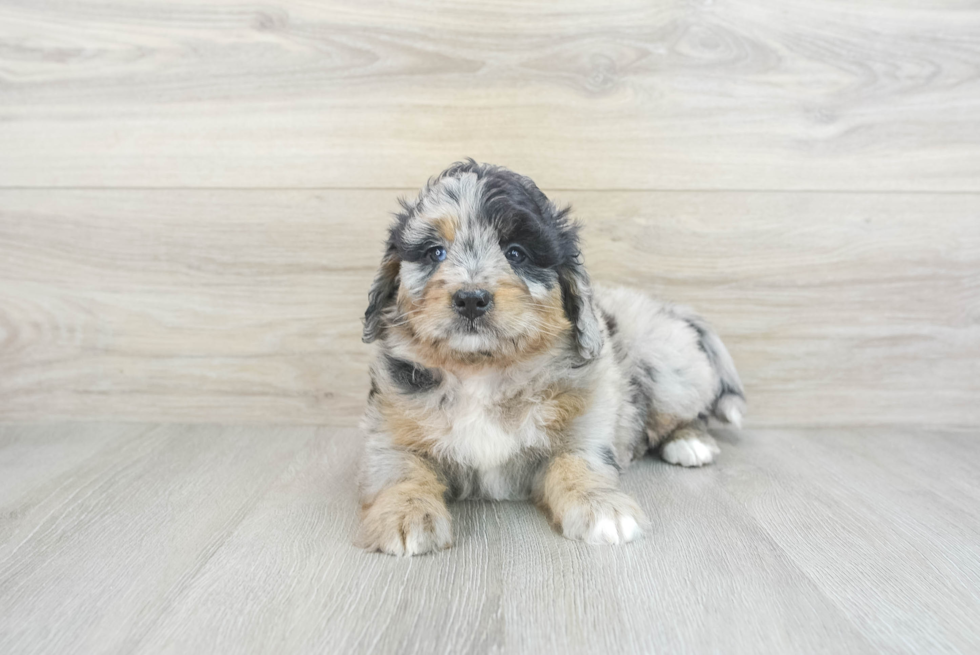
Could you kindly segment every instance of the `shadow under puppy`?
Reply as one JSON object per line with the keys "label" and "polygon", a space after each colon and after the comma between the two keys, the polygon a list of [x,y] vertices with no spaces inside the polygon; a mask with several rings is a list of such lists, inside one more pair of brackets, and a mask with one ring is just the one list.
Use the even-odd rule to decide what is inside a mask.
{"label": "shadow under puppy", "polygon": [[497,166],[468,161],[454,165],[429,182],[413,203],[405,202],[390,232],[381,266],[371,288],[363,341],[380,343],[363,428],[367,436],[360,477],[362,510],[358,545],[396,555],[418,554],[451,546],[452,532],[446,499],[534,499],[564,536],[596,544],[622,544],[639,536],[647,523],[638,505],[618,488],[618,472],[652,448],[673,465],[698,466],[710,463],[719,450],[705,429],[709,414],[738,425],[744,406],[743,388],[727,350],[702,319],[684,308],[663,304],[633,290],[593,288],[580,258],[576,225],[527,178]]}

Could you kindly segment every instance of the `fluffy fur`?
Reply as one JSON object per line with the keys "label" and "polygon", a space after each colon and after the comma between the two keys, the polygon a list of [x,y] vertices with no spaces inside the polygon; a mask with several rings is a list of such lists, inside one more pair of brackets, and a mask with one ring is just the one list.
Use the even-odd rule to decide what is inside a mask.
{"label": "fluffy fur", "polygon": [[[365,548],[409,556],[450,546],[451,530],[447,499],[534,499],[563,536],[597,544],[627,543],[641,534],[647,523],[638,505],[618,489],[618,472],[652,448],[673,465],[698,466],[710,463],[719,451],[706,429],[709,414],[724,422],[740,424],[745,398],[732,359],[716,334],[696,314],[628,289],[593,288],[579,254],[577,226],[527,178],[500,167],[467,161],[454,165],[429,182],[414,202],[405,203],[391,228],[382,262],[370,291],[363,340],[379,344],[363,427],[366,439],[361,475],[362,515],[358,543]],[[482,315],[467,314],[457,292],[488,291]]]}

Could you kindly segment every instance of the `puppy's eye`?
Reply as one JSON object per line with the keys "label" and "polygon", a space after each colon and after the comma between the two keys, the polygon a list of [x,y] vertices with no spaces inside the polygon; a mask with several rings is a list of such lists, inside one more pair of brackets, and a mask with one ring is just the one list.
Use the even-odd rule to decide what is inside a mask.
{"label": "puppy's eye", "polygon": [[513,263],[522,263],[527,257],[525,251],[518,246],[509,246],[505,252],[505,256],[507,260]]}
{"label": "puppy's eye", "polygon": [[426,255],[431,261],[436,262],[442,262],[446,257],[446,249],[442,246],[435,246],[426,250]]}

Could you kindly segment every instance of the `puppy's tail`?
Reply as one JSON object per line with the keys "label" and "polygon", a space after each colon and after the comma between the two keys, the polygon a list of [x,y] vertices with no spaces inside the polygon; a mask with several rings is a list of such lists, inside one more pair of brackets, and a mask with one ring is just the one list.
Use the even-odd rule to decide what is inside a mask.
{"label": "puppy's tail", "polygon": [[733,360],[720,338],[711,328],[704,319],[689,310],[683,313],[683,318],[698,334],[701,350],[705,353],[719,380],[719,390],[711,409],[712,414],[721,421],[740,427],[746,407],[744,390]]}

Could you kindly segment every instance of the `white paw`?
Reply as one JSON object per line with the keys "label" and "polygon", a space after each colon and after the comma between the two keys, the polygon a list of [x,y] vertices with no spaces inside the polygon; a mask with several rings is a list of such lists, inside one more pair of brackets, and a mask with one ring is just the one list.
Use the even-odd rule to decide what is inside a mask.
{"label": "white paw", "polygon": [[563,536],[595,545],[615,545],[627,543],[639,537],[642,533],[646,520],[642,512],[627,495],[617,492],[609,492],[585,502],[575,503],[568,507],[560,519],[560,526]]}
{"label": "white paw", "polygon": [[661,451],[661,457],[669,463],[687,467],[699,467],[711,463],[720,450],[716,444],[710,441],[694,437],[685,437],[670,441],[664,445]]}
{"label": "white paw", "polygon": [[412,556],[449,548],[452,544],[452,533],[451,522],[444,510],[429,508],[423,506],[410,507],[407,511],[397,512],[375,512],[369,511],[362,521],[360,534],[357,543],[364,548],[397,556]]}

